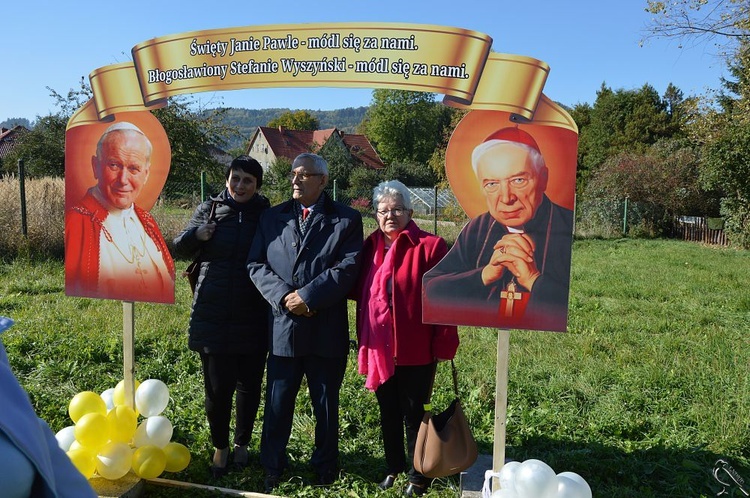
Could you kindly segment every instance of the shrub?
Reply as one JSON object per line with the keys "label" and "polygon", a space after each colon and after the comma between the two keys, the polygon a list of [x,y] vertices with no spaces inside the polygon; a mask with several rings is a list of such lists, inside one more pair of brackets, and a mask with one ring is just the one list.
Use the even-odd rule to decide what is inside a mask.
{"label": "shrub", "polygon": [[358,211],[363,215],[370,214],[371,210],[371,203],[369,199],[364,197],[359,197],[351,200],[350,204],[352,208],[356,209]]}

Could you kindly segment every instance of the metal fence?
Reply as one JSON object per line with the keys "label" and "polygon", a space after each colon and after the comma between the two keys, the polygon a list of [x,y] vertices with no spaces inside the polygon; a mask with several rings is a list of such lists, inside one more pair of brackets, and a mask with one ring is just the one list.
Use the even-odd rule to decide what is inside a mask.
{"label": "metal fence", "polygon": [[[414,211],[414,220],[422,229],[442,236],[449,244],[453,242],[468,219],[449,188],[433,187],[409,187]],[[206,183],[205,176],[200,185],[173,183],[165,188],[160,201],[152,211],[167,240],[176,235],[187,223],[194,209],[209,196],[222,190],[224,185]],[[332,198],[356,209],[367,219],[373,219],[373,224],[367,224],[366,229],[374,225],[374,209],[372,205],[372,188],[339,188],[337,182],[333,180],[326,189]],[[277,191],[271,186],[264,185],[262,191],[274,205],[288,199],[288,193]]]}
{"label": "metal fence", "polygon": [[626,198],[619,200],[591,199],[577,203],[575,235],[581,238],[593,237],[608,238],[624,237],[671,238],[722,246],[731,245],[724,228],[723,219],[692,216],[671,216],[660,207],[645,203],[633,202]]}
{"label": "metal fence", "polygon": [[676,221],[678,234],[682,240],[706,243],[707,244],[727,246],[729,242],[723,227],[724,224],[722,218],[710,218],[690,216],[679,216]]}
{"label": "metal fence", "polygon": [[[0,254],[9,257],[24,253],[63,255],[64,181],[60,178],[27,179],[24,184],[23,176],[0,176],[0,206],[0,225],[7,227],[0,232]],[[574,231],[577,238],[668,237],[709,244],[725,246],[730,244],[721,219],[686,216],[676,217],[658,216],[653,207],[624,200],[618,201],[596,199],[577,202]],[[412,199],[415,210],[414,219],[422,229],[442,236],[449,244],[453,243],[468,219],[448,188],[412,188]],[[169,185],[155,206],[151,210],[168,244],[185,228],[194,210],[205,197],[222,189],[224,185],[210,185],[204,184]],[[338,200],[359,210],[363,215],[368,233],[377,226],[371,202],[372,189],[337,189],[333,183],[328,191]],[[275,204],[289,198],[264,187],[263,192]]]}
{"label": "metal fence", "polygon": [[[718,245],[729,245],[720,219],[682,216],[675,219],[660,207],[648,203],[634,202],[627,198],[619,199],[601,199],[577,200],[574,231],[577,238],[667,237]],[[441,236],[451,245],[468,219],[450,188],[440,187],[419,187],[407,186],[410,190],[415,220],[421,228]],[[172,185],[167,197],[173,206],[190,212],[186,214],[167,210],[163,216],[172,216],[171,224],[187,223],[188,216],[203,198],[222,189],[224,185],[213,185],[206,183],[205,179],[200,185]],[[372,188],[355,188],[341,189],[334,180],[327,188],[328,193],[335,199],[360,211],[364,217],[373,219]],[[263,192],[275,204],[288,198],[288,193],[273,189],[273,185],[264,185]]]}

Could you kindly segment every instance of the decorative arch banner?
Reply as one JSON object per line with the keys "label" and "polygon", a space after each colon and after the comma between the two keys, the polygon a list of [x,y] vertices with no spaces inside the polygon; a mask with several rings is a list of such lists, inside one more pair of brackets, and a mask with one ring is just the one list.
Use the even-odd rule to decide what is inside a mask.
{"label": "decorative arch banner", "polygon": [[[198,92],[283,87],[295,88],[308,87],[384,88],[445,94],[445,105],[475,109],[506,110],[525,120],[532,120],[539,104],[550,68],[544,61],[525,56],[491,52],[492,38],[488,35],[467,29],[432,25],[389,23],[332,23],[317,24],[253,26],[197,31],[158,37],[135,45],[131,50],[133,61],[99,68],[90,73],[94,106],[71,119],[69,127],[108,117],[118,112],[153,109],[164,105],[170,96]],[[576,128],[564,111],[557,118],[555,125]]]}
{"label": "decorative arch banner", "polygon": [[[200,92],[247,90],[259,88],[379,88],[443,94],[443,104],[470,111],[458,126],[446,153],[446,172],[457,200],[473,220],[493,213],[493,205],[476,173],[472,171],[472,151],[493,133],[511,127],[533,136],[544,159],[544,203],[569,211],[573,206],[578,129],[567,111],[542,93],[551,69],[546,62],[531,57],[491,51],[493,39],[487,34],[463,28],[418,24],[357,22],[248,26],[187,32],[158,37],[136,44],[131,51],[133,61],[94,69],[89,76],[94,97],[79,109],[69,120],[66,136],[66,294],[137,301],[174,302],[174,264],[167,255],[161,260],[163,240],[148,211],[154,204],[169,170],[169,145],[162,130],[149,119],[149,111],[166,105],[169,97]],[[120,122],[119,128],[134,126],[147,138],[150,152],[141,187],[131,203],[147,234],[138,240],[148,242],[148,249],[109,249],[108,263],[101,259],[105,249],[82,249],[82,239],[100,245],[110,243],[111,232],[89,227],[84,223],[97,197],[89,195],[84,213],[79,200],[94,191],[104,191],[99,157],[105,148],[101,145],[111,126]],[[532,302],[524,319],[525,300],[537,290],[505,287],[490,294],[489,312],[478,313],[477,303],[446,313],[423,316],[426,322],[564,331],[567,323],[567,313],[555,313],[554,320]],[[106,265],[122,259],[130,264],[143,252],[150,253],[150,268],[132,268],[140,276],[166,272],[171,279],[171,296],[168,279],[160,282],[162,293],[150,293],[119,285],[117,294],[101,293],[95,281],[104,273],[113,279],[119,273]],[[546,247],[544,254],[554,254],[555,277],[564,277],[544,292],[556,294],[555,307],[567,310],[570,250]],[[545,240],[564,245],[572,240],[572,229],[565,224],[561,237],[547,229]],[[69,242],[68,213],[77,213],[77,239]],[[87,286],[74,285],[76,271],[87,269]],[[461,294],[464,282],[452,281],[451,294]],[[97,211],[96,227],[108,218],[106,209]],[[487,239],[488,246],[514,246]],[[477,257],[473,270],[488,263]],[[540,261],[538,271],[549,281],[554,275],[545,275]],[[132,129],[122,134],[132,136]]]}

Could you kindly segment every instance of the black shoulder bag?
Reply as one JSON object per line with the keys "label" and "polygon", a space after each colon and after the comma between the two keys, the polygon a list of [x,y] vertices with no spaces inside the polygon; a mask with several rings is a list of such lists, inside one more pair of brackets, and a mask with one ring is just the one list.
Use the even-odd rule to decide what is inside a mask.
{"label": "black shoulder bag", "polygon": [[[182,276],[187,277],[191,290],[192,294],[194,294],[200,272],[200,253],[193,262],[183,271]],[[209,217],[207,223],[210,223],[213,219],[215,215],[216,206],[216,202],[212,201]]]}

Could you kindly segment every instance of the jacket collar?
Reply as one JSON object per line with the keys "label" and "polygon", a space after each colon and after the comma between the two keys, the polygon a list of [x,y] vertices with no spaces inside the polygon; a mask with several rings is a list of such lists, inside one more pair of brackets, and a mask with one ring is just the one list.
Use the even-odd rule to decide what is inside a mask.
{"label": "jacket collar", "polygon": [[[336,213],[336,209],[333,201],[329,195],[325,191],[320,194],[323,196],[322,206],[323,214],[330,215]],[[294,203],[298,201],[291,199],[285,202],[281,205],[280,212],[292,214],[294,213]]]}
{"label": "jacket collar", "polygon": [[[404,229],[397,237],[397,241],[401,239],[407,240],[413,247],[418,244],[420,233],[421,235],[421,230],[416,224],[413,220],[410,220]],[[379,228],[374,232],[379,239],[385,239],[385,234]],[[395,245],[395,243],[391,245]]]}
{"label": "jacket collar", "polygon": [[421,231],[414,221],[410,220],[404,230],[399,234],[397,238],[404,238],[410,241],[411,245],[417,245]]}

